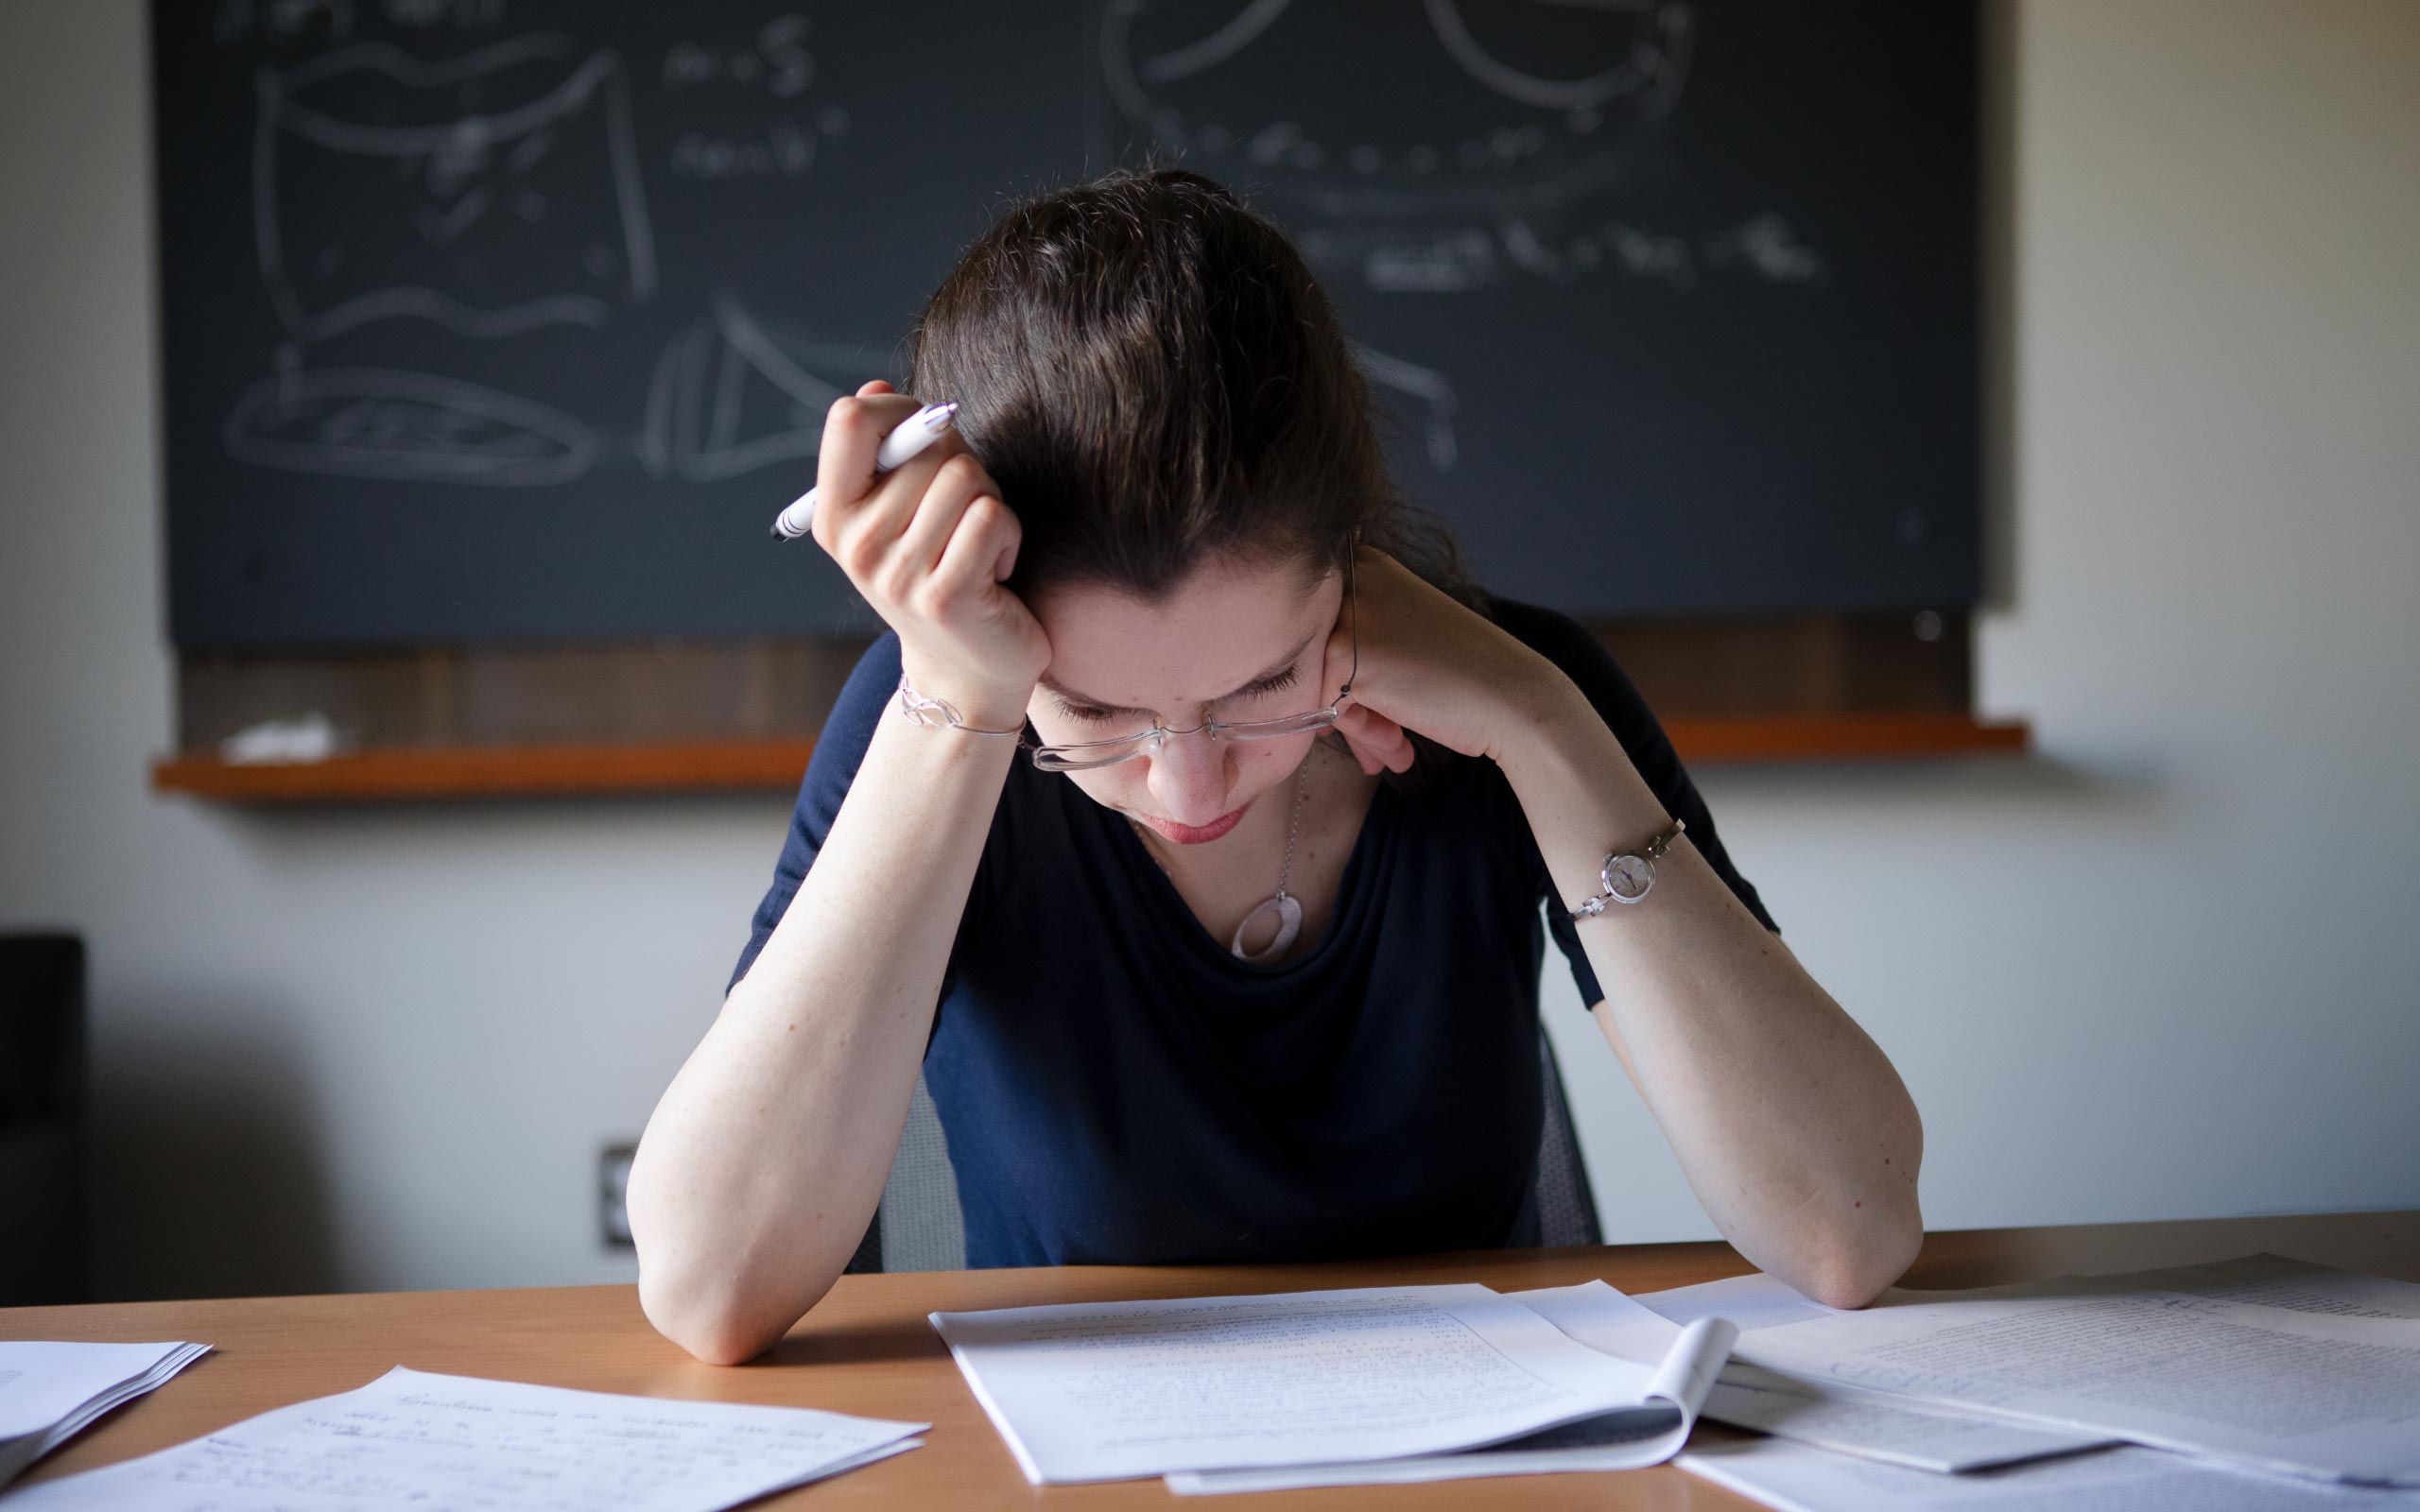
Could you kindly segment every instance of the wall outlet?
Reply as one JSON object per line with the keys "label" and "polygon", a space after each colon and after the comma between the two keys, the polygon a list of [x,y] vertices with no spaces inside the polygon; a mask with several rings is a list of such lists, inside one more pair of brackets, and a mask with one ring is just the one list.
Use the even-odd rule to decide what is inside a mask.
{"label": "wall outlet", "polygon": [[627,1249],[634,1247],[626,1205],[628,1180],[636,1147],[634,1143],[610,1143],[601,1149],[598,1163],[598,1214],[601,1238],[609,1247]]}

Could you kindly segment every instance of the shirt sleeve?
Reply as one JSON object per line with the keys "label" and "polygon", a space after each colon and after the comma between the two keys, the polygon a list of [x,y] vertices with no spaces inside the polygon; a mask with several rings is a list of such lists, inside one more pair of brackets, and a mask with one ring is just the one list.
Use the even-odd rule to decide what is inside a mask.
{"label": "shirt sleeve", "polygon": [[[1553,662],[1580,687],[1668,814],[1685,821],[1687,839],[1755,919],[1769,930],[1780,932],[1753,886],[1739,872],[1725,850],[1711,814],[1652,712],[1599,638],[1571,618],[1551,610],[1498,600],[1495,606],[1499,625]],[[1573,900],[1564,898],[1540,856],[1536,874],[1550,933],[1568,962],[1583,1005],[1593,1005],[1604,998],[1568,910]],[[1620,840],[1645,841],[1644,836],[1606,836],[1608,849]]]}
{"label": "shirt sleeve", "polygon": [[900,645],[894,633],[886,632],[860,658],[833,707],[813,750],[769,887],[753,913],[750,936],[725,990],[745,975],[790,904],[823,843],[862,763],[877,724],[890,704],[901,676]]}

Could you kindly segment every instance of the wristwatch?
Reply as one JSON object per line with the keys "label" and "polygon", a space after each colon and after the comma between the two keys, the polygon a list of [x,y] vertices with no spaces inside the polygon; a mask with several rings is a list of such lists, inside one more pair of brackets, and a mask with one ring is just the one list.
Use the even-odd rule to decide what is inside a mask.
{"label": "wristwatch", "polygon": [[1603,914],[1608,902],[1634,904],[1643,900],[1652,888],[1655,877],[1655,861],[1663,857],[1685,828],[1685,821],[1677,817],[1636,850],[1616,851],[1605,856],[1600,871],[1601,891],[1580,903],[1569,915],[1575,922]]}

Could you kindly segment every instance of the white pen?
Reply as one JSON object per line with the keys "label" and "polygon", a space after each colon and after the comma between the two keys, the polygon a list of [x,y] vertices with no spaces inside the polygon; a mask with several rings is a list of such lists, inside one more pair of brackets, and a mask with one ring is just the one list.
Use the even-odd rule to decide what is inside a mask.
{"label": "white pen", "polygon": [[[959,404],[956,402],[923,407],[889,434],[879,447],[873,463],[876,476],[902,466],[938,440],[948,427]],[[772,532],[777,539],[795,539],[809,534],[818,502],[820,488],[812,488],[777,516]]]}

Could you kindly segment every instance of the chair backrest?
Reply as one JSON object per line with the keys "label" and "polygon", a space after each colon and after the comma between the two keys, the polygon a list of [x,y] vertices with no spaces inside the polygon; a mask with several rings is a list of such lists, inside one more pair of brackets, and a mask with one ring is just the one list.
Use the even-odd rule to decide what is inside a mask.
{"label": "chair backrest", "polygon": [[942,1128],[923,1075],[918,1076],[901,1143],[874,1219],[849,1269],[896,1272],[964,1269],[967,1261],[964,1231],[955,1176]]}
{"label": "chair backrest", "polygon": [[[921,1075],[916,1084],[901,1144],[873,1224],[848,1267],[853,1272],[951,1270],[965,1268],[966,1253],[963,1221],[946,1143],[932,1099]],[[1552,1246],[1600,1244],[1598,1217],[1553,1050],[1542,1030],[1539,1038],[1545,1108],[1535,1188],[1544,1246]]]}
{"label": "chair backrest", "polygon": [[0,935],[0,1215],[5,1215],[8,1239],[0,1247],[0,1306],[47,1305],[85,1301],[85,953],[81,938],[69,935]]}
{"label": "chair backrest", "polygon": [[1540,1042],[1545,1114],[1543,1121],[1536,1188],[1541,1228],[1541,1244],[1546,1246],[1596,1246],[1603,1242],[1596,1205],[1569,1111],[1564,1087],[1551,1042],[1541,1028]]}

